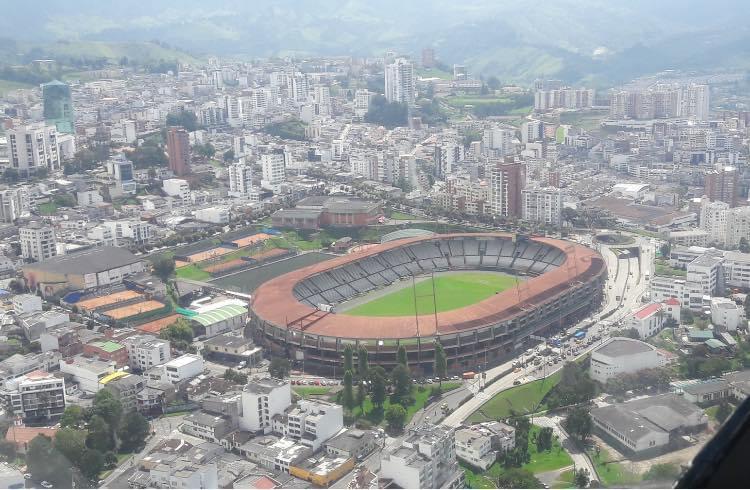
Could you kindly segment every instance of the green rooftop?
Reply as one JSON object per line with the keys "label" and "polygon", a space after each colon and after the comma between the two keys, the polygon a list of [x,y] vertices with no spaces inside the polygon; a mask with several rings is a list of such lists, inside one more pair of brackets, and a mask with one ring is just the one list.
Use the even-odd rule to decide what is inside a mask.
{"label": "green rooftop", "polygon": [[189,319],[199,323],[204,326],[208,326],[228,319],[248,313],[248,309],[238,305],[228,305],[194,316]]}
{"label": "green rooftop", "polygon": [[113,341],[97,341],[90,344],[101,349],[108,353],[113,353],[125,347],[123,345]]}

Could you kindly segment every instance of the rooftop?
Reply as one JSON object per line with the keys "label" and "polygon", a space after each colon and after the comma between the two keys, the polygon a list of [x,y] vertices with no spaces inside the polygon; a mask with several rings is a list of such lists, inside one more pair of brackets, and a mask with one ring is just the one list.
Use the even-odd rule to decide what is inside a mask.
{"label": "rooftop", "polygon": [[208,326],[234,317],[243,315],[248,313],[248,309],[237,305],[229,304],[192,317],[191,320],[199,323],[204,326]]}
{"label": "rooftop", "polygon": [[655,314],[662,309],[662,303],[652,303],[647,305],[646,305],[632,314],[637,319],[641,320],[645,319]]}
{"label": "rooftop", "polygon": [[126,249],[117,247],[99,247],[68,255],[56,256],[41,262],[25,265],[23,270],[36,270],[53,273],[82,275],[88,273],[102,272],[142,261]]}
{"label": "rooftop", "polygon": [[199,356],[191,354],[185,354],[181,356],[171,360],[166,363],[165,362],[165,366],[174,367],[182,367],[194,362],[198,361],[202,362],[202,360]]}
{"label": "rooftop", "polygon": [[102,350],[108,353],[112,353],[122,349],[125,347],[123,345],[113,341],[108,340],[106,341],[98,341],[90,343],[90,345],[97,347]]}
{"label": "rooftop", "polygon": [[594,351],[595,354],[599,354],[611,357],[622,357],[647,352],[654,350],[654,347],[646,343],[639,340],[620,337],[616,337]]}

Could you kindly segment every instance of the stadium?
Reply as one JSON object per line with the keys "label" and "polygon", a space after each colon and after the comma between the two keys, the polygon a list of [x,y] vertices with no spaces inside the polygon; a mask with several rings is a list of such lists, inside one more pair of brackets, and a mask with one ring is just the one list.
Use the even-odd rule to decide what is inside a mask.
{"label": "stadium", "polygon": [[367,348],[369,362],[390,369],[396,364],[399,346],[405,346],[412,371],[424,373],[432,372],[435,345],[439,341],[447,354],[449,371],[455,373],[494,365],[522,346],[529,337],[582,318],[601,303],[607,267],[598,252],[578,244],[558,239],[499,233],[464,233],[415,237],[396,240],[287,273],[262,284],[255,292],[252,301],[252,325],[256,338],[275,354],[303,362],[305,370],[329,373],[341,368],[346,344]]}

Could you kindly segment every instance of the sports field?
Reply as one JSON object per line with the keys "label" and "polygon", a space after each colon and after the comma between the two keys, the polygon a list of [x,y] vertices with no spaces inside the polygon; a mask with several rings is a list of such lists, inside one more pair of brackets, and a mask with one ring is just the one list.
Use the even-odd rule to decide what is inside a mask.
{"label": "sports field", "polygon": [[437,312],[449,311],[471,305],[481,301],[497,293],[515,286],[516,278],[507,274],[493,273],[468,272],[464,273],[439,275],[434,278],[434,297],[433,293],[433,281],[429,278],[416,283],[416,288],[409,286],[355,307],[342,313],[346,315],[361,316],[407,316],[415,314],[415,295],[418,314],[433,314],[437,305]]}

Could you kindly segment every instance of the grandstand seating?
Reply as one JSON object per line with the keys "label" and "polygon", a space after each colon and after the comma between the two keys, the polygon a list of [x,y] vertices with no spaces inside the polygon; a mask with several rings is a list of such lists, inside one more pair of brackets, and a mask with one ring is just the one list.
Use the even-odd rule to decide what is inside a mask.
{"label": "grandstand seating", "polygon": [[525,275],[540,275],[560,266],[565,259],[565,253],[555,247],[531,240],[514,240],[507,238],[466,237],[461,239],[432,239],[393,249],[313,275],[296,284],[294,288],[295,298],[313,307],[321,303],[336,304],[384,287],[410,276],[446,270],[493,270],[515,272]]}

